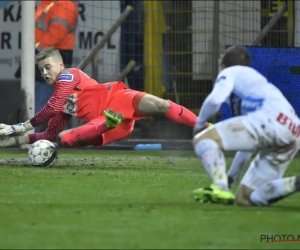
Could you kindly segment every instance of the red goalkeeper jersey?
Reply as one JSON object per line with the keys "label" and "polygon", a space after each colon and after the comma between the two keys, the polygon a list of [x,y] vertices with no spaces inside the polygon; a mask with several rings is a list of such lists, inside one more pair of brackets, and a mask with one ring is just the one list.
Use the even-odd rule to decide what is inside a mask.
{"label": "red goalkeeper jersey", "polygon": [[75,68],[70,68],[63,71],[57,76],[54,93],[42,110],[35,115],[30,121],[33,126],[35,127],[45,122],[49,121],[47,130],[45,132],[30,134],[30,142],[32,143],[37,140],[44,139],[54,141],[56,137],[63,129],[71,116],[74,116],[85,121],[89,121],[102,115],[105,108],[111,100],[112,94],[115,90],[127,88],[123,82],[115,82],[100,84],[98,82],[91,78],[79,69]]}

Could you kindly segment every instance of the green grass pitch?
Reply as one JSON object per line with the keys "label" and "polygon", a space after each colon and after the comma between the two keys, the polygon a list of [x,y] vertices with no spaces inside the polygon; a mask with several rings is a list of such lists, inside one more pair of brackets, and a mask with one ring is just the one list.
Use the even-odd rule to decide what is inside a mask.
{"label": "green grass pitch", "polygon": [[[217,249],[250,249],[300,249],[300,242],[287,242],[273,243],[261,242],[262,235],[287,235],[300,236],[300,195],[295,194],[269,207],[261,207],[243,208],[235,206],[196,203],[192,197],[192,189],[211,183],[193,152],[161,151],[157,152],[86,150],[59,150],[60,160],[51,168],[38,168],[26,166],[22,163],[27,156],[27,151],[11,150],[0,150],[0,249],[7,249],[102,249]],[[300,160],[296,157],[286,175],[294,175],[300,172]]]}

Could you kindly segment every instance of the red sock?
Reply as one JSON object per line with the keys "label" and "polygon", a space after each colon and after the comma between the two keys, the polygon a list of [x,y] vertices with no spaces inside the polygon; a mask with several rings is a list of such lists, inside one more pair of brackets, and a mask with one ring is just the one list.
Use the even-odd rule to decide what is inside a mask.
{"label": "red sock", "polygon": [[79,127],[67,133],[62,137],[61,142],[64,147],[76,147],[94,145],[101,145],[102,141],[103,141],[102,134],[106,132],[111,129],[106,127],[105,122],[96,125],[92,124],[87,124]]}
{"label": "red sock", "polygon": [[165,116],[174,122],[184,124],[191,127],[194,127],[196,123],[197,116],[189,110],[188,109],[173,102],[169,100],[168,101],[170,105],[170,106],[169,110],[165,113]]}

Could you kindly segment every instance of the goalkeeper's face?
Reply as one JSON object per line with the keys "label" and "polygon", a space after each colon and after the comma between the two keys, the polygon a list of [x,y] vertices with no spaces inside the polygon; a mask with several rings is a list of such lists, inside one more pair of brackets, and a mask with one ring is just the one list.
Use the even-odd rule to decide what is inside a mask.
{"label": "goalkeeper's face", "polygon": [[59,74],[64,68],[63,62],[57,58],[53,57],[48,57],[38,62],[38,66],[43,77],[47,83],[48,84],[50,85],[54,85],[56,81],[56,79]]}

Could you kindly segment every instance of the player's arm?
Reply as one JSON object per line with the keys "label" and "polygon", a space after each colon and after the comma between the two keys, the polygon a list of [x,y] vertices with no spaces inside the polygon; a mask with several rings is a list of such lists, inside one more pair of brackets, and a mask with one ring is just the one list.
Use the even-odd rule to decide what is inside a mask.
{"label": "player's arm", "polygon": [[80,75],[78,70],[74,70],[64,69],[57,78],[56,83],[54,94],[52,96],[49,100],[45,107],[31,119],[23,123],[12,125],[0,124],[0,136],[4,136],[13,134],[15,135],[24,133],[27,131],[31,130],[41,124],[48,121],[57,114],[61,112],[68,96],[72,89],[74,89],[80,82]]}
{"label": "player's arm", "polygon": [[61,112],[57,114],[57,115],[50,119],[48,126],[45,132],[35,133],[27,135],[26,142],[26,143],[31,144],[35,142],[35,141],[42,140],[56,141],[56,139],[57,135],[61,132],[71,117],[70,115]]}
{"label": "player's arm", "polygon": [[53,117],[62,111],[64,105],[68,96],[73,89],[80,83],[80,76],[77,70],[72,70],[66,69],[61,72],[61,73],[57,78],[55,89],[55,90],[52,96],[49,100],[45,107],[39,112],[31,119],[30,120],[31,126],[35,127],[48,121]]}
{"label": "player's arm", "polygon": [[41,41],[37,41],[39,46],[42,48],[51,47],[55,47],[75,28],[76,22],[78,15],[78,10],[75,4],[67,2],[56,2],[50,10],[49,30],[43,37]]}
{"label": "player's arm", "polygon": [[215,83],[214,87],[212,91],[207,97],[203,103],[198,116],[195,127],[197,129],[201,129],[205,128],[206,122],[218,112],[222,104],[223,103],[224,103],[231,93],[233,89],[234,84],[234,80],[231,76],[223,75],[220,73]]}
{"label": "player's arm", "polygon": [[229,188],[232,189],[234,185],[235,185],[242,173],[245,169],[247,166],[248,161],[251,157],[253,154],[253,152],[240,151],[236,152],[236,153],[232,162],[229,170],[227,174],[228,176],[229,182],[228,180]]}
{"label": "player's arm", "polygon": [[28,135],[21,134],[21,135],[15,134],[17,135],[10,136],[0,137],[0,148],[2,148],[22,145],[27,143],[28,144],[34,143],[35,141],[43,139],[51,141],[55,141],[58,134],[62,131],[70,117],[70,115],[61,112],[51,119],[50,119],[47,130],[44,132],[40,133],[36,133]]}

